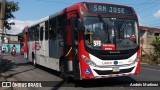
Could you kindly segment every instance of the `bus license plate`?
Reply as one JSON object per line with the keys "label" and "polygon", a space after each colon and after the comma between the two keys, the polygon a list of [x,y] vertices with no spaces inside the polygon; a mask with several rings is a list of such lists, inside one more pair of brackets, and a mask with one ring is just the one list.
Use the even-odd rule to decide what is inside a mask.
{"label": "bus license plate", "polygon": [[114,72],[119,72],[119,67],[113,67],[112,70]]}

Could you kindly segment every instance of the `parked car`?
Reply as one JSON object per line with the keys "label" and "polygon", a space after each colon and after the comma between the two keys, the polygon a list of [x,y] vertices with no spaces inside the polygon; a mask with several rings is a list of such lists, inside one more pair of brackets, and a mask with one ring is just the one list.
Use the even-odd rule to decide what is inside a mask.
{"label": "parked car", "polygon": [[6,46],[2,46],[2,52],[7,52],[8,50]]}

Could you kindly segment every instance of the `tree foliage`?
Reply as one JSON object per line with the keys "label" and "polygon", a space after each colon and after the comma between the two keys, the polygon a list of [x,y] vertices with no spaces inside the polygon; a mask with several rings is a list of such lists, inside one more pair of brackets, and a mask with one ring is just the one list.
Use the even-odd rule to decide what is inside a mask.
{"label": "tree foliage", "polygon": [[160,54],[160,37],[154,37],[156,38],[152,41],[151,45],[154,46],[155,51]]}
{"label": "tree foliage", "polygon": [[155,38],[152,42],[151,44],[154,48],[154,54],[151,56],[153,57],[152,61],[153,61],[157,64],[158,64],[158,60],[160,57],[160,37],[155,37]]}
{"label": "tree foliage", "polygon": [[11,25],[8,21],[9,19],[13,19],[16,17],[12,14],[15,12],[19,10],[19,6],[17,5],[20,3],[12,1],[7,1],[6,3],[5,16],[4,21],[5,19],[4,23],[5,29],[6,27],[9,31],[11,29]]}
{"label": "tree foliage", "polygon": [[23,37],[24,33],[25,32],[20,32],[18,35],[21,37]]}

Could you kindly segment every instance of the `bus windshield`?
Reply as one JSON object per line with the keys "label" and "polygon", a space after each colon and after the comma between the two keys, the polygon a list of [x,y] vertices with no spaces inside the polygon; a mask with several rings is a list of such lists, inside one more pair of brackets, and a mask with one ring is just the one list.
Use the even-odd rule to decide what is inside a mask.
{"label": "bus windshield", "polygon": [[90,48],[92,49],[101,50],[124,50],[133,49],[137,47],[138,45],[138,30],[137,21],[135,20],[125,19],[117,18],[99,17],[84,17],[84,26],[85,28],[84,33],[85,45]]}

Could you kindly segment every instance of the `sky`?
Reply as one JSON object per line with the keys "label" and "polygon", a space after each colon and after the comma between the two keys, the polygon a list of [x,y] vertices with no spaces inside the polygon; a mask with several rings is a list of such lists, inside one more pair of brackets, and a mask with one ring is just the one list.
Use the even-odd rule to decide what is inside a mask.
{"label": "sky", "polygon": [[134,8],[138,16],[139,20],[139,24],[145,26],[160,28],[160,0],[6,0],[9,1],[19,2],[19,4],[20,10],[16,12],[13,13],[16,18],[8,21],[11,22],[15,22],[15,25],[11,27],[13,28],[11,30],[7,30],[7,33],[17,34],[20,33],[25,26],[29,25],[42,18],[55,13],[56,12],[61,10],[76,3],[81,2],[107,2],[116,4],[120,4],[130,6]]}

